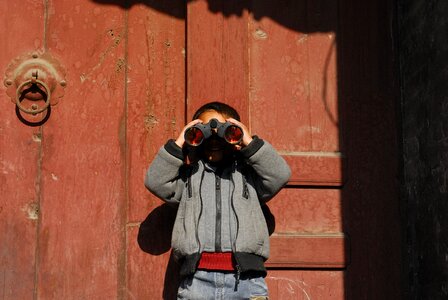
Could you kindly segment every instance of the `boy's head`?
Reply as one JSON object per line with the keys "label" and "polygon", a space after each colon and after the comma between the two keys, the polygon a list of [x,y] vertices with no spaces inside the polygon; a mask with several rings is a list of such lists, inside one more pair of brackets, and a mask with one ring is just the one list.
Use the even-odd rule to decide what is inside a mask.
{"label": "boy's head", "polygon": [[[193,120],[200,119],[205,125],[213,118],[217,120],[222,123],[226,122],[226,118],[233,118],[239,121],[240,117],[238,113],[235,109],[228,105],[220,102],[212,102],[204,105],[197,110],[193,117]],[[201,145],[202,150],[203,158],[210,162],[215,163],[219,163],[224,162],[226,158],[231,158],[234,150],[234,146],[228,143],[223,139],[215,135],[204,141],[203,146]]]}
{"label": "boy's head", "polygon": [[240,117],[237,111],[232,107],[224,103],[218,102],[211,102],[202,106],[197,110],[193,116],[192,120],[198,119],[201,114],[208,111],[214,111],[226,117],[227,118],[233,118],[239,121],[240,121]]}

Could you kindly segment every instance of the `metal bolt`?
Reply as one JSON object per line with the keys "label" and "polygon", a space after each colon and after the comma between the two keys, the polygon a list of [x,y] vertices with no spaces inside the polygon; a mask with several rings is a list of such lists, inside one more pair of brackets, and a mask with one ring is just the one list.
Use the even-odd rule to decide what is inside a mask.
{"label": "metal bolt", "polygon": [[60,83],[61,86],[64,87],[68,84],[67,83],[65,80],[61,80]]}
{"label": "metal bolt", "polygon": [[9,86],[13,84],[11,83],[13,83],[11,79],[7,79],[5,82],[5,84]]}
{"label": "metal bolt", "polygon": [[33,53],[32,56],[34,58],[38,58],[38,54],[37,53]]}
{"label": "metal bolt", "polygon": [[[36,111],[40,108],[39,107],[37,104],[32,104],[31,106],[31,110]],[[37,112],[33,112],[32,115],[37,115]]]}

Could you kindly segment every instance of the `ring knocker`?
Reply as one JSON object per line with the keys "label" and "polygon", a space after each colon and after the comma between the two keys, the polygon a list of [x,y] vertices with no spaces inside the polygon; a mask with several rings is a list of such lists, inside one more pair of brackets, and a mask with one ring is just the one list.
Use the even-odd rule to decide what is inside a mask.
{"label": "ring knocker", "polygon": [[[16,104],[19,109],[25,113],[35,115],[48,109],[49,105],[50,105],[51,93],[49,87],[43,81],[35,79],[31,79],[26,81],[25,81],[18,86],[16,94]],[[30,109],[25,108],[21,103],[24,98],[23,93],[23,88],[30,84],[33,85],[37,85],[41,86],[44,90],[43,92],[46,96],[47,97],[44,96],[45,101],[44,105],[40,107],[36,104],[32,104]]]}
{"label": "ring knocker", "polygon": [[40,53],[35,52],[31,53],[25,53],[13,59],[6,70],[3,82],[6,87],[6,93],[15,107],[15,113],[19,120],[25,124],[31,126],[40,126],[48,120],[53,106],[59,103],[64,95],[64,89],[67,84],[65,77],[65,71],[59,61],[48,52]]}

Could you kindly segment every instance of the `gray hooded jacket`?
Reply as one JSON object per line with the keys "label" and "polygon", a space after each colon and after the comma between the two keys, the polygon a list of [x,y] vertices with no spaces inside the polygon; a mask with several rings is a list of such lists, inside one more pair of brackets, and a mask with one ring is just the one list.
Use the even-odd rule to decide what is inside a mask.
{"label": "gray hooded jacket", "polygon": [[222,169],[217,169],[201,161],[189,166],[185,165],[182,150],[171,140],[161,148],[147,171],[145,185],[151,192],[166,202],[179,205],[172,235],[172,246],[175,257],[181,261],[181,275],[185,276],[195,272],[201,252],[221,252],[230,251],[234,253],[237,270],[241,272],[252,271],[265,272],[264,262],[269,256],[269,234],[265,218],[261,206],[271,199],[287,182],[290,176],[290,169],[284,160],[269,143],[255,137],[253,141],[240,151],[240,158],[235,159],[232,164]]}

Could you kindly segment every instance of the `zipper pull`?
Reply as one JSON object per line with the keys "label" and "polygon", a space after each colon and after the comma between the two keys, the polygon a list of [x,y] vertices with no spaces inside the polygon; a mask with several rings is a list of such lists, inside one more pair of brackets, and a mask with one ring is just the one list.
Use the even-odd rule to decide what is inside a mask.
{"label": "zipper pull", "polygon": [[247,181],[244,175],[243,176],[243,197],[246,199],[250,198],[249,197],[249,193],[247,183]]}
{"label": "zipper pull", "polygon": [[187,179],[187,181],[188,197],[191,198],[192,196],[192,191],[191,180],[189,176]]}
{"label": "zipper pull", "polygon": [[216,190],[220,190],[221,188],[221,180],[219,176],[217,175],[216,174],[215,179],[216,183],[215,184]]}

